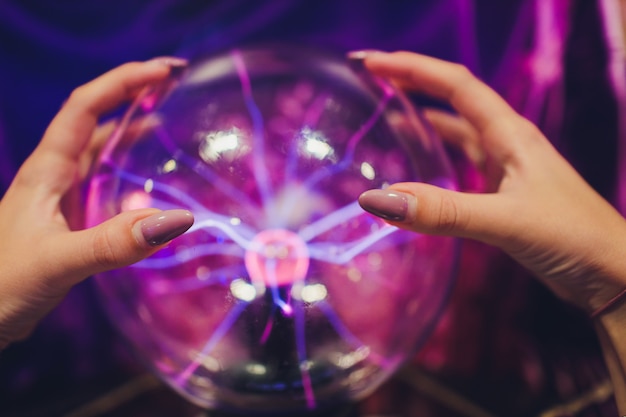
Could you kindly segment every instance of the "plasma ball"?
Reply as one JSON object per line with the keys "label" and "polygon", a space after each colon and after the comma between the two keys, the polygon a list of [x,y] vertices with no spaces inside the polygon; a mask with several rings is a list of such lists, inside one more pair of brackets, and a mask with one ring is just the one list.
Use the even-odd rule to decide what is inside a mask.
{"label": "plasma ball", "polygon": [[306,244],[296,233],[282,229],[271,229],[262,231],[255,236],[245,254],[245,266],[251,278],[252,282],[270,287],[282,286],[301,281],[305,278],[309,265],[309,254]]}
{"label": "plasma ball", "polygon": [[412,180],[455,189],[454,177],[440,142],[400,91],[365,70],[362,63],[346,61],[344,57],[300,46],[274,46],[235,50],[214,57],[200,53],[190,58],[190,65],[133,103],[106,145],[89,188],[87,225],[94,226],[124,211],[152,207],[164,210],[176,208],[190,209],[196,220],[192,228],[150,257],[128,267],[99,274],[94,281],[113,323],[159,377],[196,405],[242,415],[331,415],[330,409],[364,398],[383,382],[424,343],[439,316],[453,282],[457,251],[453,238],[419,235],[391,226],[362,210],[357,201],[362,192]]}

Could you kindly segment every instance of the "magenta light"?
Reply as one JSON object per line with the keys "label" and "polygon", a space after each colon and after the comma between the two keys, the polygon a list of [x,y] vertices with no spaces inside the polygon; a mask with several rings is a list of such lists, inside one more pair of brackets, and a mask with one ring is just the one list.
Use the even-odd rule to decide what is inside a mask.
{"label": "magenta light", "polygon": [[302,282],[306,275],[309,264],[309,257],[306,244],[296,233],[282,229],[272,229],[262,231],[254,237],[245,255],[245,265],[252,282],[267,286],[282,286]]}

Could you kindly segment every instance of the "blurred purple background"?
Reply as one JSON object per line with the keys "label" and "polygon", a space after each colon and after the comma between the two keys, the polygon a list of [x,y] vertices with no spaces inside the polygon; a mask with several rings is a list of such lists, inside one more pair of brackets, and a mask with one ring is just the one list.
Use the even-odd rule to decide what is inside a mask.
{"label": "blurred purple background", "polygon": [[[624,50],[618,0],[508,0],[335,1],[155,0],[63,1],[3,0],[0,4],[0,190],[5,191],[15,171],[39,141],[43,131],[72,89],[123,62],[173,54],[186,56],[199,49],[209,52],[253,42],[289,40],[343,51],[358,49],[411,50],[462,63],[504,95],[514,107],[537,124],[598,192],[624,209],[626,192],[624,154],[626,113]],[[426,348],[421,352],[396,385],[393,381],[361,406],[362,413],[432,416],[495,415],[519,416],[534,415],[592,392],[591,399],[571,412],[553,415],[616,415],[612,400],[606,398],[606,374],[590,322],[578,311],[560,302],[505,256],[480,244],[464,243],[459,281],[445,314]],[[0,416],[64,416],[144,372],[119,339],[99,310],[93,288],[88,282],[78,285],[27,341],[16,343],[0,355]],[[131,415],[185,415],[196,411],[158,390],[150,404],[139,402]],[[476,178],[460,156],[454,155],[464,189],[476,188]],[[471,407],[453,406],[454,394],[463,397],[488,414],[476,414]],[[426,375],[429,383],[415,391],[418,377]],[[123,415],[105,411],[72,415]],[[447,396],[428,389],[441,386]]]}

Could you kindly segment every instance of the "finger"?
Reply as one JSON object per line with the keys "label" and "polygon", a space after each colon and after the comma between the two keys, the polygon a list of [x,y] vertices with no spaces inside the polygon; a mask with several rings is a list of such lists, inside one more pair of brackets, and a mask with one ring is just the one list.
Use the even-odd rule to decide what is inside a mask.
{"label": "finger", "polygon": [[65,234],[59,238],[50,256],[56,260],[55,268],[60,274],[50,274],[57,279],[62,280],[65,285],[72,285],[93,274],[130,265],[154,253],[169,241],[187,231],[193,225],[193,216],[188,210],[175,210],[159,211],[155,209],[143,209],[125,212],[99,225],[89,229]]}
{"label": "finger", "polygon": [[453,191],[422,183],[397,183],[384,190],[370,190],[360,195],[359,202],[363,209],[401,228],[429,234],[469,238],[481,241],[498,246],[503,242],[502,230],[512,231],[513,235],[507,238],[514,238],[514,225],[501,214],[511,212],[507,200],[496,194],[476,194]]}
{"label": "finger", "polygon": [[[97,168],[97,163],[100,153],[108,139],[109,139],[118,125],[118,120],[111,120],[103,124],[98,125],[95,129],[85,149],[81,155],[79,161],[76,182],[82,183],[93,175],[93,171]],[[84,190],[80,187],[71,187],[63,196],[60,202],[61,206],[61,210],[66,220],[70,230],[78,230],[84,228],[85,221],[84,216]],[[50,182],[56,182],[53,178]]]}
{"label": "finger", "polygon": [[76,160],[84,149],[94,130],[101,116],[133,98],[142,88],[163,81],[170,73],[172,62],[178,62],[165,59],[155,59],[143,63],[135,62],[122,65],[110,71],[88,83],[74,90],[65,104],[53,120],[46,132],[38,149],[55,152],[69,159]]}
{"label": "finger", "polygon": [[48,127],[40,144],[22,166],[14,179],[11,188],[26,190],[44,189],[47,196],[53,196],[58,200],[67,190],[79,180],[79,170],[80,158],[92,135],[101,114],[134,97],[137,91],[166,78],[173,67],[183,65],[186,61],[176,58],[160,58],[142,63],[128,63],[116,68],[75,90]]}
{"label": "finger", "polygon": [[541,135],[528,133],[537,129],[533,125],[514,111],[503,98],[473,75],[464,66],[417,54],[406,52],[385,53],[381,52],[365,54],[364,64],[372,72],[420,92],[450,103],[460,115],[472,125],[484,139],[486,147],[490,148],[493,155],[500,162],[516,162],[516,156],[532,141],[536,141]]}
{"label": "finger", "polygon": [[160,124],[160,120],[154,115],[149,115],[136,118],[124,126],[121,127],[118,120],[111,120],[96,127],[85,149],[80,157],[80,166],[79,171],[81,180],[87,178],[99,157],[106,144],[116,132],[117,129],[121,129],[121,139],[115,144],[118,150],[125,149],[131,146],[148,132]]}
{"label": "finger", "polygon": [[432,109],[425,109],[423,113],[425,117],[430,123],[441,138],[447,143],[463,151],[470,161],[476,166],[481,168],[485,161],[485,153],[482,146],[480,136],[470,123],[461,117],[440,110]]}
{"label": "finger", "polygon": [[460,114],[466,118],[481,132],[490,125],[494,118],[519,118],[516,112],[496,93],[477,78],[464,66],[430,57],[409,52],[381,53],[368,54],[364,62],[367,68],[378,75],[398,81],[410,86],[415,90],[450,103]]}
{"label": "finger", "polygon": [[95,162],[98,158],[106,142],[112,135],[118,124],[117,120],[111,120],[103,124],[99,125],[94,129],[93,133],[79,159],[79,180],[83,180],[89,176]]}

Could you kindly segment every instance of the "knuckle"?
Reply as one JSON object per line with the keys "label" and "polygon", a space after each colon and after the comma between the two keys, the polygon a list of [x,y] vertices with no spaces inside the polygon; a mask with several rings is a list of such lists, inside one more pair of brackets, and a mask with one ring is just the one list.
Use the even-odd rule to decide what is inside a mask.
{"label": "knuckle", "polygon": [[456,79],[457,83],[462,84],[471,80],[475,78],[473,74],[466,66],[461,64],[455,63],[453,66],[453,75]]}
{"label": "knuckle", "polygon": [[110,71],[104,76],[108,76],[113,74],[116,76],[131,74],[137,71],[142,67],[142,63],[134,61],[128,62],[122,64],[115,68]]}
{"label": "knuckle", "polygon": [[453,64],[449,75],[451,81],[451,85],[447,95],[449,101],[453,102],[475,82],[478,80],[470,70],[465,66],[461,64]]}
{"label": "knuckle", "polygon": [[70,94],[67,101],[70,102],[81,102],[88,93],[88,86],[85,84],[75,88]]}
{"label": "knuckle", "polygon": [[63,104],[62,108],[76,108],[80,109],[87,103],[91,95],[89,86],[87,83],[76,88],[72,91],[67,99]]}
{"label": "knuckle", "polygon": [[459,210],[455,200],[448,195],[442,195],[436,219],[436,227],[440,232],[445,233],[453,231],[458,229],[460,225],[459,216]]}
{"label": "knuckle", "polygon": [[129,61],[131,62],[127,62],[120,65],[119,68],[123,70],[134,70],[140,68],[143,64],[142,62],[136,61]]}
{"label": "knuckle", "polygon": [[536,125],[525,118],[521,118],[520,127],[520,135],[533,141],[543,140],[544,136],[540,129]]}
{"label": "knuckle", "polygon": [[[72,178],[73,170],[58,163],[58,158],[54,155],[49,153],[39,152],[30,156],[23,164],[15,176],[12,183],[11,187],[22,191],[37,192],[42,191],[47,194],[51,192],[56,192],[58,188],[59,179],[63,179]],[[54,167],[54,171],[50,171],[50,167]]]}
{"label": "knuckle", "polygon": [[93,243],[92,258],[95,264],[103,270],[117,266],[120,260],[116,250],[114,240],[107,228],[101,228],[96,231]]}

